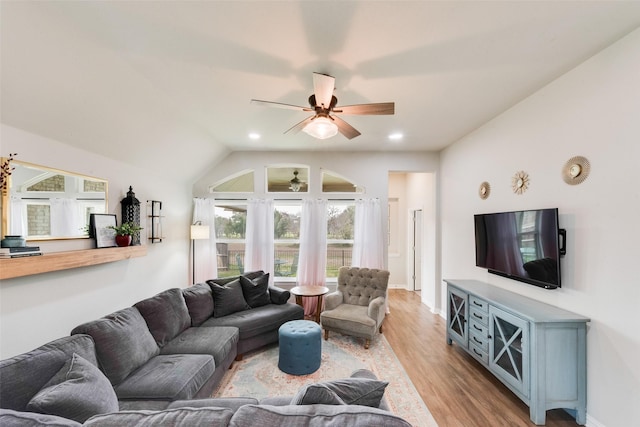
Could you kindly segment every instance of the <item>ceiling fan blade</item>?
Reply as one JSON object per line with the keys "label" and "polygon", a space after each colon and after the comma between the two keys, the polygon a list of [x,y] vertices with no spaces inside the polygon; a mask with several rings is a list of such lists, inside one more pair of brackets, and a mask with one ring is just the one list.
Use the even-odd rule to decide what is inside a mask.
{"label": "ceiling fan blade", "polygon": [[395,112],[395,106],[394,102],[389,102],[385,103],[375,103],[354,105],[342,106],[333,110],[334,113],[348,114],[355,115],[393,115]]}
{"label": "ceiling fan blade", "polygon": [[362,134],[361,133],[345,121],[336,116],[329,116],[334,121],[337,126],[340,133],[344,135],[348,139],[352,139]]}
{"label": "ceiling fan blade", "polygon": [[296,133],[300,132],[303,128],[315,118],[315,115],[308,117],[295,125],[284,132],[284,134],[291,133],[295,134]]}
{"label": "ceiling fan blade", "polygon": [[314,92],[317,106],[324,106],[325,109],[329,109],[335,87],[335,78],[331,76],[314,72],[313,75]]}
{"label": "ceiling fan blade", "polygon": [[301,111],[315,111],[309,107],[305,107],[282,103],[267,101],[252,99],[251,104],[269,107],[273,107],[285,109],[289,109]]}

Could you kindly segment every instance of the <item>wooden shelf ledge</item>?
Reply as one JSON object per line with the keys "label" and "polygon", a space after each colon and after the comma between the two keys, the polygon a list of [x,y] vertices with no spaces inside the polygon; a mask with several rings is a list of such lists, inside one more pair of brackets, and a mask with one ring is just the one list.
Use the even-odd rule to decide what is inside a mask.
{"label": "wooden shelf ledge", "polygon": [[147,250],[146,244],[137,246],[118,247],[47,253],[40,256],[23,257],[10,259],[0,259],[0,280],[76,268],[118,261],[138,257],[146,256]]}

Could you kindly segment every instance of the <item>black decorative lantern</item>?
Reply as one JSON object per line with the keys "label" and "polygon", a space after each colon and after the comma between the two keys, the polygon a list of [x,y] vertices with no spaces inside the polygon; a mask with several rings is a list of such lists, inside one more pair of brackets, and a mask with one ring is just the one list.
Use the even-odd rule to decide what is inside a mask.
{"label": "black decorative lantern", "polygon": [[[140,226],[140,201],[136,198],[131,186],[130,186],[126,197],[121,201],[122,211],[121,219],[123,224],[124,223],[128,222]],[[132,235],[132,240],[131,245],[140,245],[140,232],[138,231]]]}

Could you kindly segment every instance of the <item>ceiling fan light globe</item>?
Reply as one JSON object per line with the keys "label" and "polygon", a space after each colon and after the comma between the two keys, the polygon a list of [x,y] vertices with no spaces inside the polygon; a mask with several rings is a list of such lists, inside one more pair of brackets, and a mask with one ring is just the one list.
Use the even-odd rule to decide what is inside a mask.
{"label": "ceiling fan light globe", "polygon": [[330,138],[334,136],[338,133],[338,127],[333,121],[328,118],[324,117],[317,117],[303,128],[304,132],[313,137],[319,139],[326,139]]}

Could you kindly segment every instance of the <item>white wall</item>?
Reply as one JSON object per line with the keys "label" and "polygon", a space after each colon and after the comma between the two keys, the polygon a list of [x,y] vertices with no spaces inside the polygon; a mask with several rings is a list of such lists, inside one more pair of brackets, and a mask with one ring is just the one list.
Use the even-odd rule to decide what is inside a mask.
{"label": "white wall", "polygon": [[[637,265],[640,240],[640,188],[637,184],[640,155],[640,29],[636,31],[552,83],[443,152],[441,158],[442,277],[480,279],[522,294],[591,317],[587,335],[588,347],[588,426],[620,427],[640,424],[640,365],[637,357],[640,352],[640,276]],[[568,230],[567,254],[562,261],[562,289],[550,291],[495,276],[475,267],[473,217],[475,213],[558,206],[560,214],[560,226]],[[591,161],[591,174],[583,184],[576,186],[565,185],[559,173],[566,160],[575,155],[583,155]],[[528,172],[531,180],[529,190],[521,196],[511,191],[511,178],[519,169]],[[478,197],[478,186],[485,180],[491,184],[491,195],[485,202]]]}
{"label": "white wall", "polygon": [[408,258],[410,258],[410,252],[408,252],[409,239],[410,237],[408,233],[409,221],[407,207],[407,173],[390,173],[388,193],[389,201],[389,234],[388,269],[390,271],[389,288],[400,288],[407,289],[412,288],[412,280],[408,268]]}
{"label": "white wall", "polygon": [[[169,173],[163,176],[154,176],[143,170],[77,149],[63,143],[42,137],[4,125],[0,125],[1,156],[16,151],[20,160],[107,179],[109,183],[109,195],[108,212],[120,215],[120,202],[131,185],[142,206],[141,216],[145,216],[146,199],[163,200],[163,229],[166,238],[160,243],[147,246],[147,256],[118,262],[0,281],[0,357],[5,358],[33,349],[49,341],[69,334],[72,328],[83,322],[91,320],[125,307],[170,287],[184,287],[189,283],[188,264],[189,247],[188,232],[192,210],[190,185],[176,184]],[[41,246],[44,252],[83,249],[92,247],[92,239],[28,243]]]}

